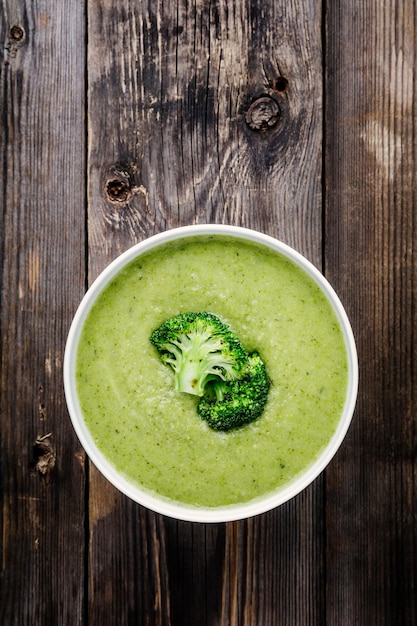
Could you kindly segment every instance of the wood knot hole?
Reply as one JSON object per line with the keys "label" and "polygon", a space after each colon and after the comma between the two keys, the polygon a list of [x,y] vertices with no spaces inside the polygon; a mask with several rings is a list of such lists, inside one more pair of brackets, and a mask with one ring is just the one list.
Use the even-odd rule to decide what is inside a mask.
{"label": "wood knot hole", "polygon": [[126,182],[119,179],[112,179],[107,182],[106,187],[106,193],[109,200],[113,202],[125,203],[131,198],[132,192],[130,185]]}
{"label": "wood knot hole", "polygon": [[271,97],[266,96],[259,98],[253,102],[247,111],[245,117],[246,122],[251,129],[259,131],[265,131],[275,126],[279,119],[281,114],[279,104]]}
{"label": "wood knot hole", "polygon": [[17,25],[13,25],[10,29],[10,39],[15,42],[20,43],[24,40],[25,36],[25,32],[23,28],[21,26]]}
{"label": "wood knot hole", "polygon": [[274,81],[273,86],[274,90],[280,93],[281,93],[285,92],[288,86],[288,81],[285,77],[281,76],[278,76]]}
{"label": "wood knot hole", "polygon": [[35,464],[34,469],[42,475],[48,477],[55,466],[56,460],[56,455],[50,440],[52,433],[47,434],[42,436],[38,436],[34,444],[34,448]]}

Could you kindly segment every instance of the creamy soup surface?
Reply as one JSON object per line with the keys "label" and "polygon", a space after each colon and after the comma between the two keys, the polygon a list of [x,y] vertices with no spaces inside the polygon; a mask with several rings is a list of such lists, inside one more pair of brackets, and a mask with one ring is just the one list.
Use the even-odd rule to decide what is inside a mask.
{"label": "creamy soup surface", "polygon": [[[310,465],[330,441],[342,413],[347,390],[347,353],[339,323],[328,301],[314,281],[300,268],[281,254],[258,244],[218,235],[209,237],[195,237],[164,245],[148,252],[119,272],[95,303],[84,325],[77,352],[77,390],[85,421],[99,449],[126,478],[146,491],[193,506],[215,507],[246,502],[282,488]],[[210,311],[230,325],[248,351],[257,350],[263,359],[272,382],[266,407],[261,417],[250,425],[227,433],[214,432],[198,417],[196,397],[174,391],[174,372],[163,363],[149,340],[152,331],[168,318],[185,311]]]}

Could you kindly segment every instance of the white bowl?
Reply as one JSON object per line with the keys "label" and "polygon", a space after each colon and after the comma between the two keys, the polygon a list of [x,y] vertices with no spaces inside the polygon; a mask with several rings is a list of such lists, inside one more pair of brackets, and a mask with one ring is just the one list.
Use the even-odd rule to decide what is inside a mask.
{"label": "white bowl", "polygon": [[[299,493],[315,480],[329,463],[342,443],[351,422],[356,402],[358,382],[358,365],[356,347],[351,327],[344,309],[337,295],[326,279],[307,259],[290,247],[274,238],[252,230],[238,227],[221,225],[196,225],[169,230],[151,237],[127,250],[109,265],[94,282],[85,295],[74,317],[67,340],[64,361],[64,387],[70,417],[77,435],[87,454],[98,469],[116,488],[136,502],[154,511],[177,519],[207,523],[228,521],[246,518],[272,509],[282,504]],[[119,473],[98,448],[85,423],[77,396],[75,372],[77,351],[82,328],[88,314],[100,293],[122,268],[140,255],[162,244],[182,238],[216,234],[232,236],[261,244],[286,256],[305,271],[316,283],[325,294],[337,316],[343,335],[347,352],[348,376],[345,404],[335,432],[328,444],[315,461],[292,482],[273,493],[245,503],[215,508],[194,507],[184,504],[174,502],[142,490]]]}

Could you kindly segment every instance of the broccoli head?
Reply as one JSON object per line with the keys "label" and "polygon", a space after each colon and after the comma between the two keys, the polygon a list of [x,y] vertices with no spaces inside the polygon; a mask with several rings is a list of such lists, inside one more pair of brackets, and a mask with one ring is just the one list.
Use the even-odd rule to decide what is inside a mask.
{"label": "broccoli head", "polygon": [[198,404],[198,412],[201,418],[207,421],[210,427],[219,431],[227,431],[247,424],[258,418],[262,413],[267,400],[270,384],[264,363],[256,351],[248,356],[247,361],[242,370],[242,378],[229,381],[212,381],[209,385],[207,391],[200,400]]}
{"label": "broccoli head", "polygon": [[178,315],[167,320],[158,328],[152,332],[150,340],[160,354],[162,362],[171,366],[174,371],[176,390],[202,397],[209,382],[215,380],[224,382],[236,380],[242,377],[241,371],[247,360],[248,355],[236,335],[215,315],[205,312],[187,312]]}

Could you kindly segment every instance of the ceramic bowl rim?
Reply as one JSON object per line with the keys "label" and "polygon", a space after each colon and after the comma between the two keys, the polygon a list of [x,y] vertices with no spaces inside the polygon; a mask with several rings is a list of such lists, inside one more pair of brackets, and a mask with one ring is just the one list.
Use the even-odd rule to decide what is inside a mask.
{"label": "ceramic bowl rim", "polygon": [[[359,372],[356,345],[352,329],[344,308],[334,289],[323,275],[309,260],[287,244],[271,236],[255,230],[236,226],[209,224],[200,224],[174,228],[152,236],[132,246],[110,263],[93,282],[83,297],[73,318],[65,345],[63,376],[64,380],[64,389],[69,415],[77,436],[87,455],[101,473],[120,491],[137,503],[161,514],[181,520],[207,523],[232,521],[252,517],[282,505],[308,487],[327,467],[342,443],[349,428],[354,413],[357,397]],[[316,460],[300,475],[281,489],[246,503],[213,508],[195,507],[171,501],[141,489],[124,478],[105,457],[97,447],[84,421],[77,397],[75,377],[76,355],[82,327],[93,304],[103,289],[123,267],[145,252],[174,240],[207,235],[226,235],[256,242],[282,253],[306,271],[320,287],[330,302],[341,326],[346,345],[348,365],[348,381],[345,405],[334,435]]]}

